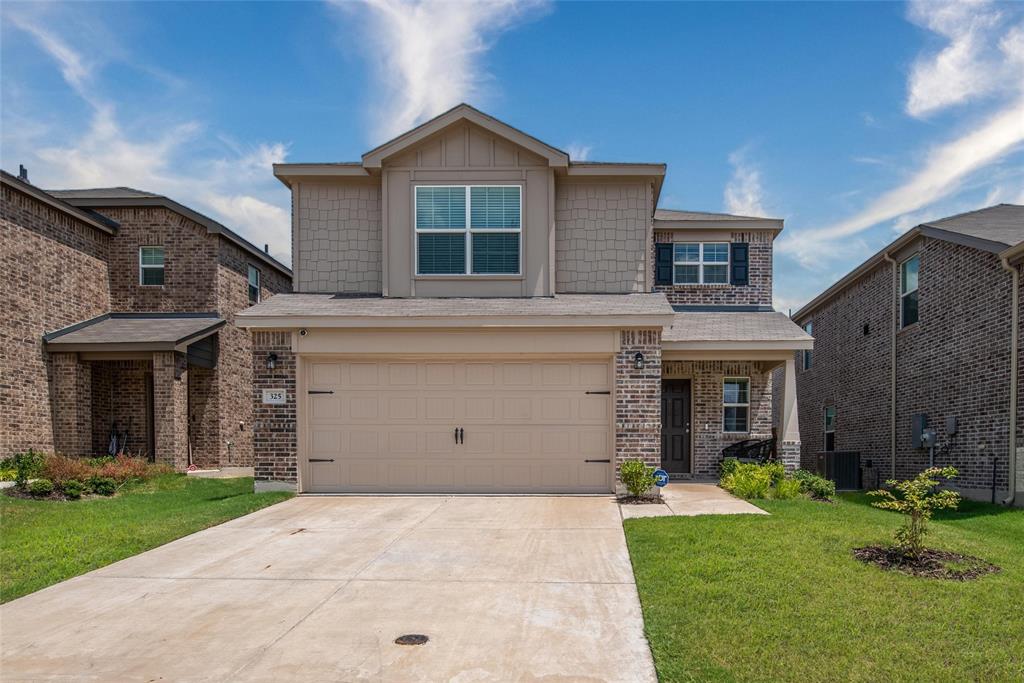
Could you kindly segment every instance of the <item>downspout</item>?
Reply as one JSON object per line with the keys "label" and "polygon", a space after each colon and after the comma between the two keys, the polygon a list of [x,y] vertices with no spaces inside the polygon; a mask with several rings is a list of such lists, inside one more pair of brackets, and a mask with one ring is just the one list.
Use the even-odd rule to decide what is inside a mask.
{"label": "downspout", "polygon": [[897,263],[889,253],[883,253],[884,262],[891,263],[893,269],[891,302],[892,322],[890,329],[891,338],[890,351],[890,452],[891,467],[890,478],[896,479],[896,449],[897,415],[897,336],[899,321],[899,276]]}
{"label": "downspout", "polygon": [[1016,445],[1019,361],[1020,347],[1019,333],[1020,323],[1019,317],[1020,273],[1018,269],[1010,264],[1008,255],[1001,255],[1001,266],[1011,273],[1011,327],[1010,336],[1011,346],[1009,395],[1009,429],[1008,442],[1009,446],[1008,461],[1009,470],[1008,475],[1008,482],[1009,486],[1008,497],[1002,502],[1007,505],[1014,505],[1017,486],[1016,482],[1017,462]]}

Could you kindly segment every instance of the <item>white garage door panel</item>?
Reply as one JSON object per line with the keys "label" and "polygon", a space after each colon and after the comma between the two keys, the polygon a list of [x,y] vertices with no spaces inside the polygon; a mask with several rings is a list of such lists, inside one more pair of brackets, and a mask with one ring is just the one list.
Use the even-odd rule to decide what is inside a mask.
{"label": "white garage door panel", "polygon": [[[586,461],[610,458],[609,425],[610,395],[589,393],[610,390],[610,367],[607,361],[578,360],[524,361],[316,361],[305,361],[306,389],[322,393],[307,394],[304,416],[304,489],[313,492],[347,491],[605,492],[611,489],[611,464]],[[464,443],[456,443],[454,428],[462,427]]]}

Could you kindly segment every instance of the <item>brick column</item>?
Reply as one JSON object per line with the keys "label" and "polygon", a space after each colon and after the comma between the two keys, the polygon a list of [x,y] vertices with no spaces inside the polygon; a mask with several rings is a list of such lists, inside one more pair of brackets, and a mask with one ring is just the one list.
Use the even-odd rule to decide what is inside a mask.
{"label": "brick column", "polygon": [[188,378],[187,362],[184,355],[169,351],[153,353],[153,396],[155,461],[171,466],[180,471],[187,468],[188,460],[188,416],[187,412]]}
{"label": "brick column", "polygon": [[[654,467],[659,467],[661,462],[661,329],[646,330],[621,330],[620,335],[620,349],[615,358],[615,402],[616,472],[624,460],[640,459]],[[638,352],[644,355],[644,370],[635,370],[635,356]]]}
{"label": "brick column", "polygon": [[52,385],[53,389],[52,411],[53,439],[55,452],[72,456],[91,456],[92,440],[91,364],[79,362],[77,353],[52,353],[50,358],[53,375]]}
{"label": "brick column", "polygon": [[[254,424],[253,447],[255,485],[256,491],[280,489],[295,490],[297,484],[296,379],[297,364],[295,355],[291,349],[291,333],[278,331],[263,331],[253,330],[253,416]],[[271,389],[283,391],[286,397],[284,405],[263,404],[263,389]],[[270,353],[276,354],[275,369],[267,368]]]}
{"label": "brick column", "polygon": [[791,471],[800,467],[801,440],[800,436],[796,384],[795,360],[789,357],[785,362],[781,389],[782,393],[782,423],[779,435],[778,454],[786,469]]}

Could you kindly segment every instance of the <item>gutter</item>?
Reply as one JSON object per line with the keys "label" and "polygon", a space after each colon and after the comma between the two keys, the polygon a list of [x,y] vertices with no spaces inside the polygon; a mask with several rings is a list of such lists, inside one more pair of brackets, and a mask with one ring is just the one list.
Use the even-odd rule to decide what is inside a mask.
{"label": "gutter", "polygon": [[1017,467],[1016,439],[1017,423],[1018,389],[1020,342],[1019,336],[1020,322],[1019,318],[1020,300],[1020,271],[1009,263],[1011,249],[1000,255],[1000,262],[1003,268],[1011,273],[1011,326],[1010,337],[1011,345],[1009,395],[1009,411],[1008,460],[1009,471],[1008,476],[1008,497],[1002,502],[1007,505],[1014,505],[1017,487],[1016,479]]}
{"label": "gutter", "polygon": [[897,337],[899,326],[899,276],[898,265],[887,250],[882,253],[883,261],[891,264],[893,272],[892,282],[891,307],[892,313],[890,357],[890,442],[891,466],[890,479],[896,479],[896,450],[897,416]]}

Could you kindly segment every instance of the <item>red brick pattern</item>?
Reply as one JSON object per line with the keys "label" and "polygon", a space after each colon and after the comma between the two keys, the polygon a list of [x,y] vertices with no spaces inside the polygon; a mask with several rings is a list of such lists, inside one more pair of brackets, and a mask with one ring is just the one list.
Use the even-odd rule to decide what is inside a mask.
{"label": "red brick pattern", "polygon": [[[661,329],[644,330],[621,330],[620,335],[620,349],[614,359],[615,385],[615,404],[616,470],[624,460],[640,459],[654,467],[660,466],[661,456],[661,384],[662,372],[661,349]],[[634,368],[635,353],[642,353],[644,357],[644,369],[640,370]]]}
{"label": "red brick pattern", "polygon": [[89,365],[78,362],[76,354],[70,353],[56,353],[51,355],[53,379],[52,383],[54,416],[53,420],[54,436],[53,450],[59,453],[75,455],[86,453],[91,446],[92,415],[91,410],[91,370]]}
{"label": "red brick pattern", "polygon": [[[737,232],[725,235],[718,241],[743,242],[749,243],[749,284],[745,286],[735,286],[730,284],[714,285],[656,285],[653,290],[664,292],[670,303],[676,305],[772,305],[772,262],[773,256],[772,235],[767,232],[758,231],[749,233]],[[655,232],[654,243],[688,242],[685,231],[664,232]]]}
{"label": "red brick pattern", "polygon": [[122,360],[118,361],[98,361],[86,363],[92,369],[92,454],[105,454],[108,450],[112,425],[116,424],[119,433],[128,432],[127,452],[133,455],[147,457],[152,456],[148,408],[152,399],[148,390],[147,376],[152,372],[151,360]]}
{"label": "red brick pattern", "polygon": [[[296,358],[291,349],[291,334],[287,332],[253,330],[252,365],[254,372],[254,380],[252,386],[252,402],[254,406],[254,459],[255,478],[259,481],[297,482],[296,381]],[[287,402],[283,405],[267,405],[262,402],[263,389],[280,389],[287,393]],[[267,359],[270,353],[275,353],[277,357],[275,369],[267,369]]]}
{"label": "red brick pattern", "polygon": [[188,367],[183,355],[173,352],[154,352],[153,357],[153,400],[155,440],[155,460],[181,470],[188,465],[188,433],[187,429],[188,413]]}

